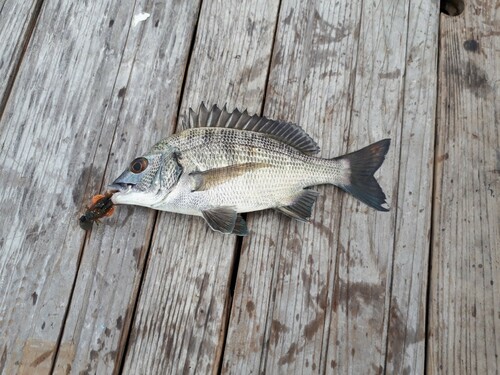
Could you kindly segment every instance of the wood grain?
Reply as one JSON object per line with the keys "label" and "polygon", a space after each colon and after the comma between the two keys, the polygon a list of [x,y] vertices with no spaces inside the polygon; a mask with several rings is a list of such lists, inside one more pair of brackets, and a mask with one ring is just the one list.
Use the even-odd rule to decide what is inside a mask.
{"label": "wood grain", "polygon": [[[161,213],[156,224],[148,265],[136,312],[124,368],[124,373],[217,373],[223,349],[226,322],[230,300],[229,291],[230,281],[237,243],[235,236],[225,236],[210,230],[202,219],[167,213]],[[191,57],[181,112],[185,113],[188,107],[197,108],[202,100],[209,104],[217,103],[221,105],[227,102],[229,107],[247,107],[250,112],[261,112],[278,8],[278,1],[261,1],[252,2],[224,1],[203,2],[196,39]]]}
{"label": "wood grain", "polygon": [[[316,206],[311,224],[296,223],[275,214],[261,213],[249,215],[249,224],[256,232],[244,241],[224,360],[224,373],[264,372],[269,373],[300,372],[305,373],[341,372],[377,373],[387,365],[393,368],[419,369],[423,366],[424,357],[423,348],[415,349],[413,336],[397,332],[407,326],[421,331],[425,328],[425,316],[409,316],[404,288],[396,288],[391,300],[392,263],[395,258],[399,264],[421,244],[417,243],[397,252],[393,237],[400,208],[397,202],[398,190],[406,183],[412,184],[432,179],[432,153],[420,162],[425,166],[410,177],[404,177],[398,188],[400,138],[407,144],[432,150],[433,140],[425,137],[431,132],[435,93],[435,51],[427,52],[437,33],[437,9],[412,7],[399,2],[383,1],[372,3],[353,2],[337,4],[317,2],[313,6],[285,1],[282,5],[266,105],[266,114],[297,121],[316,139],[320,140],[324,156],[334,156],[360,147],[387,136],[393,139],[392,148],[378,176],[392,203],[392,214],[377,213],[329,187],[320,188],[321,197]],[[404,80],[408,33],[424,20],[432,27],[427,35],[410,38],[408,46],[416,56],[425,55],[421,65],[414,64],[410,70],[412,80],[422,70],[431,75],[426,84],[421,86]],[[427,252],[421,252],[416,263],[425,273],[409,275],[414,286],[413,291],[422,297],[414,303],[425,311],[426,266]],[[412,135],[416,141],[408,141],[411,131],[410,118],[423,116],[428,125]],[[414,236],[426,236],[429,228],[428,217],[419,219],[421,226]],[[407,112],[408,120],[403,120],[403,102],[405,95],[416,102]],[[426,184],[421,199],[430,213],[430,186]],[[397,309],[390,301],[405,298],[398,316],[388,313]],[[429,98],[418,99],[422,90],[434,92]],[[406,154],[401,159],[407,164],[412,155]],[[397,222],[403,232],[409,225]],[[418,208],[410,206],[416,218]],[[406,164],[401,171],[406,173]]]}
{"label": "wood grain", "polygon": [[117,3],[104,1],[97,4],[54,2],[45,3],[1,120],[0,149],[0,161],[2,180],[0,187],[0,306],[0,350],[1,366],[5,373],[49,373],[56,353],[72,353],[75,349],[71,343],[57,348],[66,314],[85,234],[78,226],[77,213],[99,185],[106,159],[92,162],[99,149],[109,150],[114,127],[104,122],[115,82],[127,33],[123,26],[131,18],[131,10]]}
{"label": "wood grain", "polygon": [[[335,205],[340,195],[331,187],[317,189],[321,193],[313,213],[312,223],[300,223],[271,211],[249,214],[248,219],[251,234],[243,243],[222,373],[250,373],[323,372],[327,345],[323,345],[324,335],[324,321],[331,312],[331,293],[335,271],[335,249],[338,238],[338,214]],[[341,155],[343,140],[348,135],[343,125],[348,124],[352,101],[350,93],[354,84],[357,42],[355,35],[359,27],[360,2],[353,2],[336,6],[318,2],[312,3],[284,1],[281,6],[265,109],[265,114],[271,117],[298,122],[321,146],[323,156]]]}
{"label": "wood grain", "polygon": [[354,150],[368,143],[387,137],[392,138],[391,149],[378,175],[378,180],[387,192],[391,209],[390,214],[376,213],[348,196],[343,198],[339,236],[338,269],[335,281],[333,303],[336,308],[328,325],[330,338],[326,362],[327,368],[354,373],[380,373],[384,371],[388,355],[387,347],[392,293],[391,283],[395,248],[394,237],[396,221],[401,209],[397,206],[400,147],[403,118],[404,78],[407,48],[409,16],[409,3],[397,1],[378,1],[374,2],[363,2],[356,69],[357,77],[355,86],[351,122],[349,132],[349,150]]}
{"label": "wood grain", "polygon": [[[88,193],[106,189],[100,186],[102,175],[104,184],[109,184],[125,169],[133,158],[144,153],[157,141],[171,132],[175,123],[180,99],[181,90],[200,4],[196,2],[163,3],[152,1],[138,1],[131,8],[123,29],[127,36],[126,42],[122,49],[116,51],[121,56],[107,112],[102,120],[109,131],[101,134],[98,142],[105,138],[113,142],[105,149],[98,149],[94,159],[106,167],[95,187]],[[133,312],[139,289],[156,214],[153,210],[130,207],[116,207],[116,214],[103,225],[94,229],[86,242],[60,346],[73,345],[70,356],[60,350],[56,364],[56,372],[63,372],[69,368],[75,372],[116,373],[120,370]],[[134,17],[145,12],[150,16],[141,22],[134,24]]]}
{"label": "wood grain", "polygon": [[[283,0],[244,2],[229,0],[185,2],[130,1],[74,2],[5,0],[0,6],[0,154],[0,372],[25,374],[72,373],[404,373],[499,373],[500,323],[500,221],[498,194],[500,190],[499,8],[493,1],[471,0],[460,17],[442,16],[438,34],[438,3],[388,0],[335,2]],[[310,223],[299,223],[272,211],[247,214],[251,234],[241,242],[234,237],[212,232],[202,219],[132,207],[118,207],[115,215],[86,235],[77,225],[78,214],[94,195],[121,173],[131,159],[147,151],[152,144],[175,131],[178,116],[203,100],[300,123],[321,146],[324,158],[340,155],[386,137],[393,138],[389,154],[377,176],[390,201],[391,213],[377,213],[334,187],[323,186]],[[234,297],[229,289],[240,254]],[[440,60],[437,68],[438,36]],[[146,13],[141,22],[135,16]]]}
{"label": "wood grain", "polygon": [[404,77],[403,105],[398,185],[392,284],[387,337],[386,372],[390,374],[424,374],[426,345],[425,337],[427,306],[427,288],[431,226],[435,120],[437,92],[437,70],[439,13],[438,2],[410,2],[409,7],[408,28]]}
{"label": "wood grain", "polygon": [[500,27],[497,2],[473,1],[465,2],[466,8],[462,15],[455,17],[442,16],[440,38],[439,92],[437,140],[433,226],[430,314],[427,370],[431,374],[441,373],[458,374],[472,373],[483,374],[498,374],[500,370],[500,251],[500,181],[499,177],[500,163],[500,68]]}
{"label": "wood grain", "polygon": [[38,0],[27,1],[5,0],[0,6],[0,40],[2,44],[2,49],[0,53],[0,93],[0,116],[2,114],[18,69],[22,57],[30,39],[34,26],[39,14],[42,1]]}

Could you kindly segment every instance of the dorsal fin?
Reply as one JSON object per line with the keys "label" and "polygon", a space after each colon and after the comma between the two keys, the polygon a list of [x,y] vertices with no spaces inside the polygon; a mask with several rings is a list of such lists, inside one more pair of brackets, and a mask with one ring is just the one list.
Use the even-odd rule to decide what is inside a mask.
{"label": "dorsal fin", "polygon": [[222,127],[263,133],[273,138],[289,145],[306,154],[314,154],[319,152],[319,148],[315,141],[300,127],[296,124],[278,121],[255,115],[249,115],[247,111],[241,112],[237,109],[232,112],[227,112],[226,105],[222,110],[215,104],[209,111],[202,101],[198,113],[190,108],[188,119],[183,121],[183,129],[202,127]]}

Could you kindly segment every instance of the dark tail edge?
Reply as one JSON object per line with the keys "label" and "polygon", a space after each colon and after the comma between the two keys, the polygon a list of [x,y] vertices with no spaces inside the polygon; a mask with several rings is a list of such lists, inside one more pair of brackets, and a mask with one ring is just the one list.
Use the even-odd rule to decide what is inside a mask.
{"label": "dark tail edge", "polygon": [[348,192],[361,201],[373,208],[379,211],[390,211],[381,205],[387,204],[386,200],[386,196],[374,176],[374,174],[379,168],[383,162],[390,146],[390,139],[383,139],[364,148],[334,159],[339,160],[348,160],[350,168],[350,184],[339,186],[344,190]]}

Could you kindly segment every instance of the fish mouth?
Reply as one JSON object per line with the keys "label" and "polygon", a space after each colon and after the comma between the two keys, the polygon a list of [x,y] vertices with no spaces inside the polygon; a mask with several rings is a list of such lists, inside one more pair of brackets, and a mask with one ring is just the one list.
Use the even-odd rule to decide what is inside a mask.
{"label": "fish mouth", "polygon": [[109,185],[108,184],[108,189],[114,192],[115,193],[119,192],[121,193],[130,191],[135,185],[135,184],[124,183],[122,182],[116,182],[116,181]]}

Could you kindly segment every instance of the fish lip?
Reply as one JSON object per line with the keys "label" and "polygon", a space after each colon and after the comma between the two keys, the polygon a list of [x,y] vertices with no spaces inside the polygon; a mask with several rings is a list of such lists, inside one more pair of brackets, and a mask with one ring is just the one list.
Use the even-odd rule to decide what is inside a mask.
{"label": "fish lip", "polygon": [[109,189],[115,192],[125,192],[130,190],[136,184],[129,184],[115,181],[112,184],[108,185],[108,189]]}

